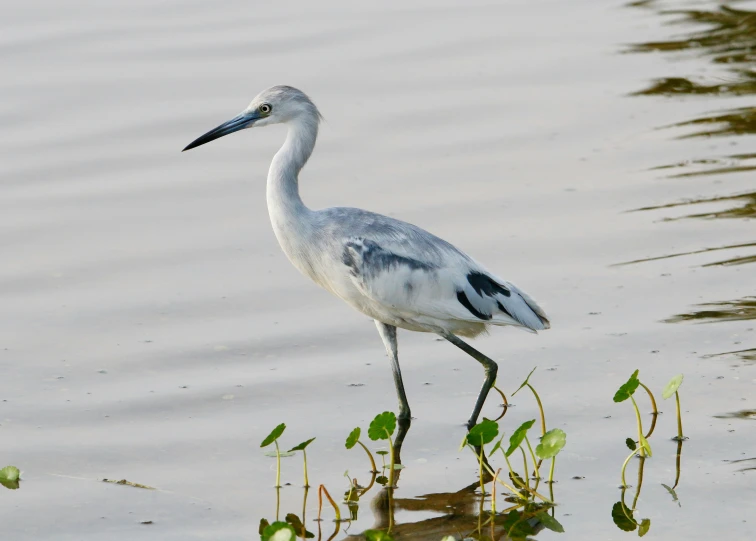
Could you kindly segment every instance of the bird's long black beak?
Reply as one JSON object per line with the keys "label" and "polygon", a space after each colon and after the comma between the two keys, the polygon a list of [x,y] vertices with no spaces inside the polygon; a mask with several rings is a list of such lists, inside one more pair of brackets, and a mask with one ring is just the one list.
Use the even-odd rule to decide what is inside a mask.
{"label": "bird's long black beak", "polygon": [[205,144],[219,138],[237,131],[250,127],[253,123],[261,117],[254,112],[243,113],[224,123],[196,139],[184,148],[182,152]]}

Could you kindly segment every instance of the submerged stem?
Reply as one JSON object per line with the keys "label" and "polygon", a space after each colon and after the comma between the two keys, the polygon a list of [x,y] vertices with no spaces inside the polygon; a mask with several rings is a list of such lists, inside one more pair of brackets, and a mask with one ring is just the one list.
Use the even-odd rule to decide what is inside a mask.
{"label": "submerged stem", "polygon": [[496,512],[496,483],[498,479],[499,473],[501,472],[501,468],[499,468],[494,475],[492,487],[492,512],[495,516]]}
{"label": "submerged stem", "polygon": [[389,442],[390,456],[390,464],[389,483],[389,487],[392,488],[394,487],[395,457],[394,452],[393,442],[390,435],[388,437]]}
{"label": "submerged stem", "polygon": [[[485,490],[483,478],[483,448],[481,444],[480,451],[478,456],[479,462],[479,477],[481,493],[483,495],[485,495]],[[495,488],[494,491],[495,493]]]}
{"label": "submerged stem", "polygon": [[319,487],[318,497],[319,495],[319,502],[318,521],[321,517],[322,503],[322,494],[324,493],[334,509],[336,517],[336,521],[339,522],[341,521],[341,517],[339,508],[323,484],[322,483]]}

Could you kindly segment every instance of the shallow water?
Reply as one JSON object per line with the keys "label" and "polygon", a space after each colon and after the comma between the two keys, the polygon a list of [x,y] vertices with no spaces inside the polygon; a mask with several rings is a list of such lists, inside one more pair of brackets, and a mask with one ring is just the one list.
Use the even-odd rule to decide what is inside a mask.
{"label": "shallow water", "polygon": [[[636,368],[660,400],[660,415],[635,519],[651,518],[648,539],[748,539],[753,533],[756,383],[753,92],[754,2],[577,2],[405,2],[387,9],[340,2],[252,5],[242,2],[31,2],[5,7],[0,36],[0,179],[0,296],[0,462],[24,470],[21,490],[0,490],[4,534],[10,539],[256,539],[259,520],[276,515],[274,460],[263,455],[258,443],[278,422],[286,422],[285,447],[316,436],[308,454],[311,480],[339,495],[348,487],[342,472],[368,482],[364,454],[342,447],[349,430],[396,404],[389,369],[373,324],[297,274],[280,251],[268,223],[263,186],[270,158],[282,141],[282,128],[245,132],[183,155],[178,151],[200,134],[236,114],[261,88],[285,82],[309,92],[326,117],[317,149],[302,178],[303,197],[310,206],[362,206],[421,225],[456,244],[536,297],[551,316],[554,329],[536,336],[502,328],[475,344],[500,362],[499,386],[511,393],[533,367],[550,426],[565,429],[569,440],[557,463],[556,516],[567,532],[541,531],[538,539],[619,539],[638,534],[619,530],[612,520],[612,505],[620,499],[619,472],[635,422],[630,405],[612,403],[613,392]],[[433,539],[474,530],[477,519],[476,461],[457,449],[482,376],[480,368],[456,349],[427,335],[400,333],[400,358],[415,420],[402,452],[406,466],[395,501],[395,530],[406,539]],[[674,406],[659,397],[667,380],[681,371],[685,434],[677,503],[663,487],[675,478]],[[302,512],[300,457],[284,460],[280,515]],[[341,539],[385,522],[374,488]],[[531,398],[518,394],[501,427],[508,432],[537,413]],[[317,495],[311,489],[306,506],[308,529],[317,533]],[[98,482],[121,478],[159,488],[155,491]],[[331,535],[331,510],[324,510],[323,539]],[[492,396],[484,414],[499,412]]]}

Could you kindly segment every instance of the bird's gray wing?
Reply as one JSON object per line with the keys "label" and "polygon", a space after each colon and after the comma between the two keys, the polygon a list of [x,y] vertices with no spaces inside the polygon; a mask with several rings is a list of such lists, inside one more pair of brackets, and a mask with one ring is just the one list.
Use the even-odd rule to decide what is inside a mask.
{"label": "bird's gray wing", "polygon": [[415,226],[380,216],[381,226],[368,228],[357,235],[344,238],[341,258],[353,281],[366,296],[397,313],[446,320],[474,321],[500,325],[514,325],[533,330],[547,329],[549,324],[545,314],[535,302],[517,287],[492,275],[471,258],[448,243]]}

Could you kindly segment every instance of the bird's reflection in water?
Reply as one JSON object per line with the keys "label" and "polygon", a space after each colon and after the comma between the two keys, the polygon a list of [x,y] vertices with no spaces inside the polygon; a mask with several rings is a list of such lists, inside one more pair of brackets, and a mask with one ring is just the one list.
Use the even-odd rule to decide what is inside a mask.
{"label": "bird's reflection in water", "polygon": [[[479,485],[477,481],[455,492],[435,493],[413,498],[397,498],[389,488],[381,491],[369,502],[375,521],[371,531],[389,532],[393,540],[439,541],[448,535],[457,539],[472,538],[482,540],[524,539],[544,529],[542,518],[549,506],[535,503],[518,506],[499,498],[502,509],[494,516],[488,508],[489,496],[483,499],[478,491]],[[345,540],[370,540],[372,535],[362,532],[346,535]],[[423,520],[411,521],[414,513],[426,516],[430,513],[437,515]],[[398,523],[395,517],[399,511],[406,520]]]}

